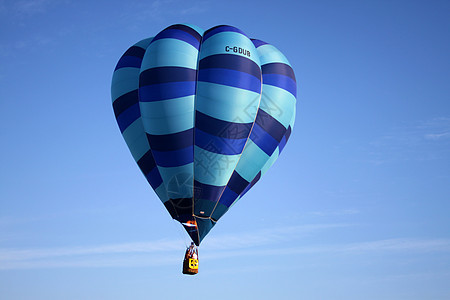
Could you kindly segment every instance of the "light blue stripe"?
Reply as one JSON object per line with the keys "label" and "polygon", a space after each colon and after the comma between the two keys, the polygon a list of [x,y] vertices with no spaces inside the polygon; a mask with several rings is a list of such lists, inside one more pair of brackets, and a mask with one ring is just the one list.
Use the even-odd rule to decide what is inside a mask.
{"label": "light blue stripe", "polygon": [[293,107],[295,107],[296,99],[292,94],[283,89],[274,86],[268,85],[263,84],[262,95],[261,101],[260,108],[273,117],[278,121],[286,128],[287,128],[291,120],[293,112]]}
{"label": "light blue stripe", "polygon": [[227,184],[232,174],[239,159],[240,155],[224,155],[213,153],[195,146],[194,149],[194,168],[195,180],[196,180],[204,184],[219,186],[223,186]]}
{"label": "light blue stripe", "polygon": [[179,132],[187,130],[193,128],[194,124],[193,119],[193,112],[188,112],[181,115],[174,116],[170,116],[159,118],[142,118],[142,121],[146,129],[146,133],[157,135],[170,134]]}
{"label": "light blue stripe", "polygon": [[182,166],[167,168],[158,166],[158,169],[161,175],[164,184],[167,191],[168,198],[189,198],[193,196],[193,177],[194,167],[193,162]]}
{"label": "light blue stripe", "polygon": [[272,45],[268,44],[258,47],[257,49],[259,56],[261,65],[272,63],[277,63],[279,62],[284,63],[290,66],[290,64],[286,57],[275,47]]}
{"label": "light blue stripe", "polygon": [[141,119],[138,119],[132,123],[123,133],[123,137],[126,142],[131,153],[136,162],[147,152],[150,148],[144,129],[142,125]]}
{"label": "light blue stripe", "polygon": [[147,132],[151,134],[161,135],[164,134],[170,134],[187,130],[194,127],[194,102],[195,96],[188,96],[179,98],[150,102],[140,102],[140,106],[143,122]]}
{"label": "light blue stripe", "polygon": [[[252,41],[245,36],[239,33],[235,32],[221,32],[212,36],[205,41],[201,46],[200,52],[200,56],[199,60],[211,55],[220,54],[234,54],[242,56],[250,59],[256,63],[256,64],[260,65],[260,59],[256,49]],[[236,47],[241,47],[242,49],[250,51],[250,57],[246,55],[242,54],[236,53],[232,51],[227,52],[225,47],[227,46],[231,48]]]}
{"label": "light blue stripe", "polygon": [[169,199],[169,197],[168,197],[165,185],[162,182],[161,185],[157,188],[154,190],[157,195],[162,202],[164,203],[168,201]]}
{"label": "light blue stripe", "polygon": [[260,100],[260,94],[254,92],[233,87],[225,86],[218,84],[203,82],[197,82],[197,89],[196,110],[215,118],[225,121],[239,123],[252,123],[255,119]]}
{"label": "light blue stripe", "polygon": [[146,49],[151,42],[151,40],[155,37],[149,37],[151,38],[144,39],[133,45],[139,47],[140,47],[144,49]]}
{"label": "light blue stripe", "polygon": [[114,72],[112,80],[111,89],[111,95],[113,102],[119,97],[131,91],[135,90],[139,88],[139,68],[120,68]]}
{"label": "light blue stripe", "polygon": [[142,123],[142,121],[138,118],[124,130],[122,134],[124,139],[127,140],[133,141],[141,135],[145,134],[144,133],[144,129]]}
{"label": "light blue stripe", "polygon": [[[234,54],[242,56],[252,60],[259,66],[260,65],[259,61],[260,61],[258,53],[253,43],[250,39],[243,35],[237,32],[225,31],[227,32],[221,32],[214,35],[209,38],[201,45],[200,52],[200,58],[199,60],[208,56],[218,54]],[[233,52],[232,50],[227,52],[225,48],[226,46],[231,47],[228,49],[233,49],[235,46],[242,49],[250,51],[250,57],[246,55],[238,53]]]}
{"label": "light blue stripe", "polygon": [[194,111],[194,105],[195,95],[170,99],[160,101],[148,102],[140,102],[141,113],[143,117],[156,118],[166,116],[174,116]]}
{"label": "light blue stripe", "polygon": [[244,150],[237,166],[236,165],[236,170],[242,178],[243,177],[246,181],[251,182],[269,159],[270,157],[262,150],[252,141],[248,140]]}
{"label": "light blue stripe", "polygon": [[197,67],[198,50],[190,44],[180,40],[168,38],[157,40],[148,47],[143,59],[141,67],[141,71],[156,67],[170,66],[183,67],[194,69],[198,68]]}
{"label": "light blue stripe", "polygon": [[291,129],[295,128],[294,127],[295,122],[296,118],[296,106],[294,105],[293,109],[293,113],[290,123]]}
{"label": "light blue stripe", "polygon": [[279,155],[279,149],[277,146],[277,148],[266,163],[265,164],[261,170],[261,176],[263,176],[267,171],[275,162],[278,159]]}

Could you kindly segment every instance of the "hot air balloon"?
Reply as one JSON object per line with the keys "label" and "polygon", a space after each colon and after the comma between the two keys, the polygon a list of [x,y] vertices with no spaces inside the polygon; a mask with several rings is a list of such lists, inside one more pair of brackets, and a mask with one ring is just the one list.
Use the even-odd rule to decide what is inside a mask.
{"label": "hot air balloon", "polygon": [[261,177],[277,159],[289,139],[295,121],[296,82],[293,70],[285,56],[274,46],[257,39],[251,39],[241,30],[233,26],[221,25],[205,31],[193,25],[177,24],[168,27],[153,37],[142,40],[129,48],[119,60],[114,71],[111,90],[114,113],[120,130],[138,166],[172,218],[178,221],[183,225],[193,242],[198,246],[215,224]]}

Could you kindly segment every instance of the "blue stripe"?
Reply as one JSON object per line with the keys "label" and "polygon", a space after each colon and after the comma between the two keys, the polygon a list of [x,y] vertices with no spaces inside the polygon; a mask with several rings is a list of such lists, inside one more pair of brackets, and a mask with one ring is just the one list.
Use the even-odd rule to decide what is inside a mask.
{"label": "blue stripe", "polygon": [[197,74],[197,70],[188,68],[171,66],[167,66],[165,67],[157,67],[145,70],[141,72],[139,78],[139,82],[140,86],[145,86],[154,84],[158,84],[172,82],[192,81],[196,81]]}
{"label": "blue stripe", "polygon": [[249,182],[242,177],[240,175],[238,172],[234,171],[226,187],[233,191],[236,195],[236,197],[244,190],[249,183]]}
{"label": "blue stripe", "polygon": [[261,70],[259,66],[253,61],[245,57],[239,55],[229,54],[214,54],[216,55],[211,55],[200,60],[199,65],[199,70],[210,68],[216,68],[229,69],[238,71],[245,72],[254,76],[259,79],[261,78]]}
{"label": "blue stripe", "polygon": [[260,46],[267,44],[266,42],[256,39],[251,39],[251,40],[256,48],[258,48]]}
{"label": "blue stripe", "polygon": [[274,151],[279,144],[279,142],[275,139],[273,137],[257,124],[255,123],[250,136],[251,140],[262,150],[269,156],[271,156]]}
{"label": "blue stripe", "polygon": [[234,169],[238,162],[241,155],[224,155],[210,152],[201,148],[197,146],[194,146],[195,160],[194,164],[194,168],[195,180],[207,184],[218,186],[225,186],[232,174]]}
{"label": "blue stripe", "polygon": [[198,42],[200,42],[202,37],[201,34],[191,27],[183,24],[174,24],[176,25],[172,25],[166,28],[166,30],[169,29],[176,29],[184,31],[188,33],[194,37]]}
{"label": "blue stripe", "polygon": [[279,145],[279,152],[281,153],[283,150],[287,142],[287,140],[285,136],[284,136]]}
{"label": "blue stripe", "polygon": [[171,134],[161,135],[153,135],[146,133],[152,150],[161,151],[171,151],[193,146],[193,138],[194,140],[193,132],[193,128],[184,131]]}
{"label": "blue stripe", "polygon": [[199,71],[198,81],[220,84],[224,85],[243,89],[256,92],[257,93],[261,93],[261,81],[253,76],[243,72],[233,70],[223,69],[217,69],[203,69]]}
{"label": "blue stripe", "polygon": [[195,145],[203,149],[213,153],[227,155],[234,155],[241,154],[245,145],[247,138],[243,139],[228,139],[220,137],[215,136],[204,132],[196,128],[195,135]]}
{"label": "blue stripe", "polygon": [[127,93],[117,98],[113,103],[113,108],[115,115],[116,118],[126,110],[130,107],[137,103],[138,103],[138,90],[134,90],[132,91]]}
{"label": "blue stripe", "polygon": [[264,111],[265,110],[260,109],[256,118],[255,123],[259,125],[265,132],[269,133],[272,137],[278,141],[281,141],[282,138],[286,132],[286,129],[282,124],[269,114]]}
{"label": "blue stripe", "polygon": [[141,102],[146,102],[157,101],[188,96],[195,94],[196,85],[196,81],[184,81],[182,82],[175,82],[156,84],[145,86],[139,87],[139,96]]}
{"label": "blue stripe", "polygon": [[276,74],[263,74],[263,84],[265,84],[275,86],[283,89],[289,92],[296,97],[297,89],[296,82],[289,77],[287,76]]}
{"label": "blue stripe", "polygon": [[156,167],[156,164],[153,157],[151,150],[148,150],[137,162],[137,163],[141,170],[144,174],[148,174],[150,171]]}
{"label": "blue stripe", "polygon": [[201,113],[200,111],[196,111],[195,120],[195,127],[205,132],[215,136],[230,139],[247,139],[250,131],[252,127],[253,123],[237,123],[229,122],[214,118],[205,114]]}
{"label": "blue stripe", "polygon": [[165,167],[176,167],[188,164],[193,162],[194,155],[193,151],[193,147],[189,147],[173,151],[160,151],[152,150],[152,153],[158,166]]}
{"label": "blue stripe", "polygon": [[116,66],[115,70],[126,67],[131,67],[140,68],[142,62],[142,58],[140,58],[133,56],[122,56],[118,62]]}
{"label": "blue stripe", "polygon": [[241,34],[247,37],[247,36],[244,32],[239,29],[238,28],[226,25],[218,25],[220,26],[216,26],[208,30],[204,33],[202,42],[203,42],[212,36],[218,33],[223,32],[236,32]]}
{"label": "blue stripe", "polygon": [[241,197],[247,193],[260,179],[261,177],[261,170],[255,177],[252,181],[244,190],[240,195],[240,197]]}
{"label": "blue stripe", "polygon": [[289,77],[293,80],[296,81],[294,72],[292,68],[288,65],[284,63],[267,63],[269,64],[262,65],[261,68],[263,74],[275,74],[284,75]]}
{"label": "blue stripe", "polygon": [[237,194],[233,191],[230,188],[226,187],[219,201],[219,202],[229,208],[234,201],[236,200],[239,195]]}
{"label": "blue stripe", "polygon": [[150,184],[154,190],[160,186],[163,181],[157,167],[155,167],[148,173],[145,176],[147,180]]}
{"label": "blue stripe", "polygon": [[187,43],[188,43],[194,47],[198,50],[200,46],[200,43],[195,37],[183,30],[175,29],[167,29],[162,31],[157,35],[155,37],[152,41],[151,43],[158,40],[168,38],[176,39],[181,40]]}
{"label": "blue stripe", "polygon": [[198,181],[194,180],[194,198],[197,199],[202,199],[206,200],[215,201],[214,202],[218,200],[225,187],[223,186],[216,186],[212,185],[204,184]]}
{"label": "blue stripe", "polygon": [[123,133],[125,129],[137,119],[141,116],[140,113],[139,104],[137,103],[130,107],[117,117],[117,122],[121,133]]}
{"label": "blue stripe", "polygon": [[291,126],[289,126],[287,132],[286,130],[286,134],[283,137],[283,138],[280,143],[279,148],[279,150],[280,154],[283,150],[290,137],[292,131],[291,130]]}

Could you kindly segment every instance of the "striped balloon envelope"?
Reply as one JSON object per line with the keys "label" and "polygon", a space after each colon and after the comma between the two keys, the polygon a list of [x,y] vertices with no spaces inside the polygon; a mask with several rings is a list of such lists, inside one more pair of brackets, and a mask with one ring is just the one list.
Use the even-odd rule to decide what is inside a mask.
{"label": "striped balloon envelope", "polygon": [[111,91],[114,111],[119,128],[137,164],[173,219],[182,224],[197,246],[216,223],[261,177],[279,156],[290,136],[294,124],[296,99],[296,82],[293,70],[285,56],[272,45],[257,39],[252,39],[236,27],[221,25],[205,31],[195,26],[183,24],[168,26],[155,36],[136,43],[125,52],[118,62],[113,75]]}

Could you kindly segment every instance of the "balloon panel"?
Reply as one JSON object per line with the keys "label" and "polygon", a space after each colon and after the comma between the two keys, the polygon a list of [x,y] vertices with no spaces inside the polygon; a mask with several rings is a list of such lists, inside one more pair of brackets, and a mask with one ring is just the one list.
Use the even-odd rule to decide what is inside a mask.
{"label": "balloon panel", "polygon": [[235,27],[223,25],[204,31],[192,25],[176,24],[165,29],[154,37],[140,41],[128,49],[120,59],[114,72],[111,91],[114,111],[119,128],[136,162],[172,217],[183,224],[197,246],[224,213],[254,185],[278,157],[290,136],[295,116],[296,84],[294,73],[285,56],[273,46],[260,40],[251,39],[243,32]]}

